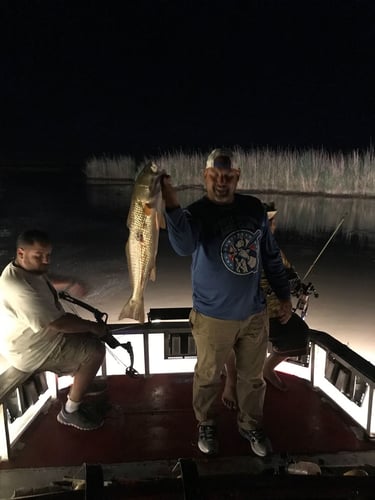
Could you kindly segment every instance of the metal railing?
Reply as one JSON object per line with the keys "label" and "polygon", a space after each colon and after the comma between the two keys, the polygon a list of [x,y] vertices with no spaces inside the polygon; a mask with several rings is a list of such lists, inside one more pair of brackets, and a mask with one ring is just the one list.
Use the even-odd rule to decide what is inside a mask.
{"label": "metal railing", "polygon": [[[363,428],[367,436],[371,439],[375,438],[375,366],[325,332],[310,329],[310,351],[307,363],[300,364],[297,373],[291,363],[283,363],[283,371],[297,375],[309,381],[314,388],[318,388]],[[195,353],[192,347],[190,325],[188,319],[189,308],[180,308],[176,309],[151,309],[148,316],[149,320],[146,324],[109,324],[111,332],[115,337],[120,338],[125,335],[143,335],[144,374],[150,376],[150,337],[154,334],[164,334],[164,353],[165,359],[172,357],[184,359],[194,357]],[[173,342],[173,338],[183,339],[185,336],[187,341]],[[298,364],[298,360],[290,359],[294,364]],[[179,353],[178,346],[184,347]],[[137,364],[137,354],[135,354],[135,364]]]}

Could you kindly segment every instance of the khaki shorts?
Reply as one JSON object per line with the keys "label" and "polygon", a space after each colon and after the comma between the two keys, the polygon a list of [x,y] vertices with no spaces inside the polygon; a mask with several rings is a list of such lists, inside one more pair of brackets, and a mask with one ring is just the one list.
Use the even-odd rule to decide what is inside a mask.
{"label": "khaki shorts", "polygon": [[93,357],[97,356],[97,352],[102,352],[104,348],[104,344],[98,338],[89,333],[85,333],[81,334],[65,334],[63,338],[63,342],[58,346],[54,350],[43,364],[39,367],[37,371],[50,371],[60,376],[65,375],[74,375],[81,365],[83,365],[91,361]]}

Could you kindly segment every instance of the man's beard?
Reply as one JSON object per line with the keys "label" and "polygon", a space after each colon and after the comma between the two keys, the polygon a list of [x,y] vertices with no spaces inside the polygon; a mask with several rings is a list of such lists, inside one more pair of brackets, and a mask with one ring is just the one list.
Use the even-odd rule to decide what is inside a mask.
{"label": "man's beard", "polygon": [[44,266],[46,267],[42,270],[43,269],[29,269],[25,268],[22,264],[15,259],[13,262],[14,265],[26,271],[36,275],[42,275],[47,273],[48,271],[48,266]]}
{"label": "man's beard", "polygon": [[226,189],[219,191],[215,189],[214,191],[215,199],[218,203],[227,203],[232,201],[232,197],[231,193],[229,189]]}
{"label": "man's beard", "polygon": [[42,270],[30,270],[29,272],[33,273],[31,274],[39,275],[43,275],[47,273],[48,269],[47,267],[46,269]]}

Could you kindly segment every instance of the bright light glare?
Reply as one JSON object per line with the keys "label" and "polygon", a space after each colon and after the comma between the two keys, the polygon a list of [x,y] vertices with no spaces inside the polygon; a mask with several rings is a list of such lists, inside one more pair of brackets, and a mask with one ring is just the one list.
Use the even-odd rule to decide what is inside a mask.
{"label": "bright light glare", "polygon": [[[327,351],[319,346],[313,343],[314,355],[313,374],[311,364],[307,367],[297,364],[285,361],[278,365],[277,370],[281,372],[293,375],[311,382],[328,396],[344,411],[364,429],[367,430],[368,422],[367,422],[370,405],[372,401],[372,412],[369,427],[370,437],[375,437],[375,393],[368,388],[361,406],[350,400],[325,377],[325,371]],[[149,364],[150,374],[163,373],[193,373],[197,357],[175,358],[164,359],[164,333],[158,333],[149,335],[149,351],[150,355]],[[115,349],[107,348],[106,363],[107,375],[121,375],[125,373],[125,369],[130,363],[130,359],[126,350],[119,347]],[[115,338],[121,342],[131,342],[134,354],[134,368],[141,374],[145,373],[144,347],[142,335],[119,335]],[[59,377],[59,389],[71,383],[71,377]]]}
{"label": "bright light glare", "polygon": [[[370,397],[370,392],[369,388],[366,392],[364,400],[361,406],[348,399],[345,395],[326,379],[325,374],[325,370],[327,353],[324,349],[317,345],[314,345],[315,353],[315,360],[313,378],[314,386],[319,388],[331,398],[334,402],[357,422],[362,428],[367,429],[367,421],[369,409]],[[372,412],[370,422],[370,435],[374,435],[375,419],[375,409],[372,405]]]}

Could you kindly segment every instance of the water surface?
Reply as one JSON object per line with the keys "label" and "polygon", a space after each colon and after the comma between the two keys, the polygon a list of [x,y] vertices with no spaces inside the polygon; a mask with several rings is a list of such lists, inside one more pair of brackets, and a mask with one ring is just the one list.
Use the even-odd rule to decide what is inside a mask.
{"label": "water surface", "polygon": [[[48,229],[55,243],[51,268],[52,272],[80,277],[87,284],[89,292],[86,298],[92,305],[109,313],[110,322],[117,322],[118,314],[130,293],[124,248],[127,237],[126,219],[132,185],[90,185],[81,180],[59,175],[44,174],[15,178],[3,182],[0,197],[1,210],[0,229],[0,266],[4,267],[13,256],[16,235],[25,228],[38,227]],[[310,267],[343,217],[344,221],[336,235],[318,260],[307,279],[313,283],[319,293],[319,298],[311,298],[307,322],[311,327],[325,331],[351,347],[374,364],[375,360],[373,289],[375,284],[375,200],[371,199],[321,197],[256,193],[264,201],[275,201],[278,209],[278,221],[277,240],[302,278]],[[190,258],[177,256],[170,247],[166,232],[162,231],[160,238],[156,282],[148,285],[145,297],[146,311],[152,307],[186,307],[191,305],[190,272]],[[185,189],[180,191],[181,204],[186,205],[203,194],[201,189]]]}

